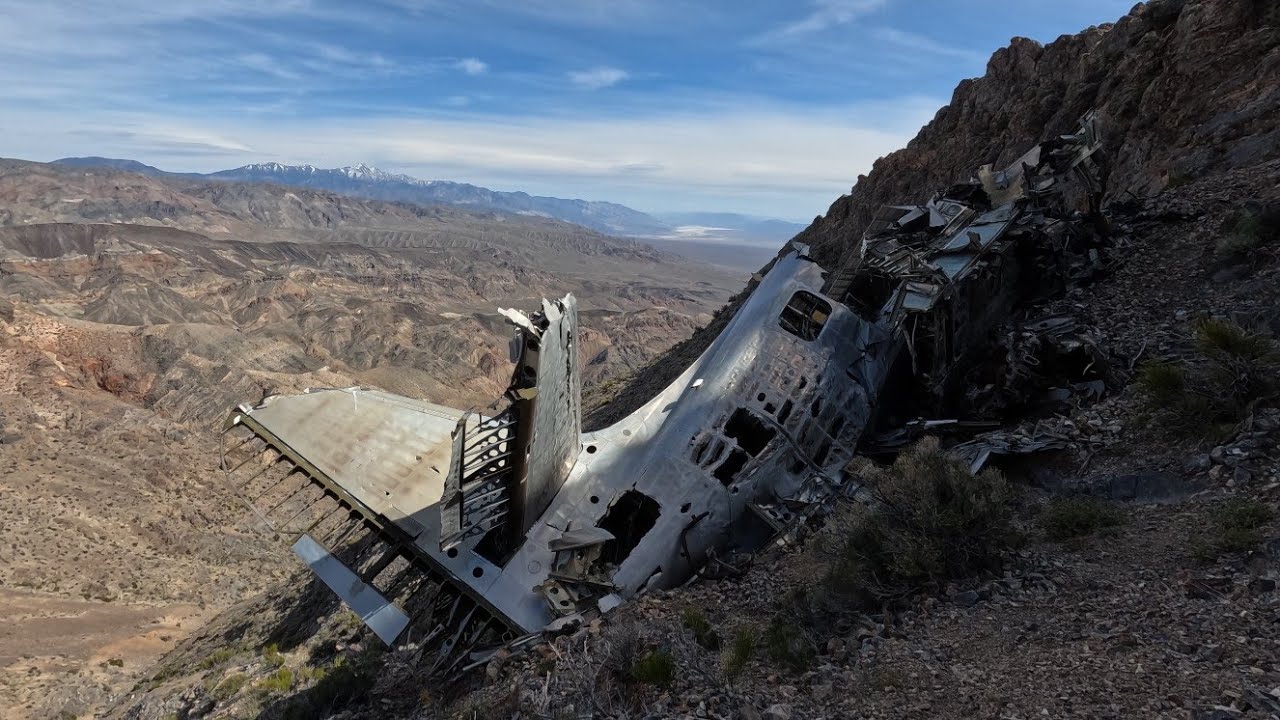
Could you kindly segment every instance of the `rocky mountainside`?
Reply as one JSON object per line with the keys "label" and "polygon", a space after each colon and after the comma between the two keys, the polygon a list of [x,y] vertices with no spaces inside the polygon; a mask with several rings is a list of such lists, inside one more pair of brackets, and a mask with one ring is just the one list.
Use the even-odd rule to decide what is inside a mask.
{"label": "rocky mountainside", "polygon": [[1046,45],[1021,37],[992,55],[985,76],[959,83],[950,100],[906,147],[878,160],[867,175],[859,177],[851,193],[838,200],[797,238],[812,245],[820,262],[835,263],[854,246],[874,211],[884,203],[927,200],[921,194],[968,176],[973,168],[988,162],[1002,168],[1040,139],[1071,131],[1080,117],[1091,108],[1099,112],[1111,163],[1110,200],[1140,197],[1220,171],[1248,166],[1280,155],[1280,11],[1272,0],[1158,0],[1139,5],[1119,21],[1062,37]]}
{"label": "rocky mountainside", "polygon": [[[1110,152],[1113,244],[1095,281],[1032,311],[1070,314],[1089,328],[1121,382],[1106,396],[1024,424],[1030,433],[1043,421],[1063,430],[1065,449],[1005,466],[1017,492],[998,568],[938,584],[883,607],[862,611],[830,600],[857,507],[843,507],[802,549],[776,548],[683,590],[657,594],[514,655],[496,654],[463,688],[433,686],[412,644],[388,653],[321,587],[301,573],[209,621],[145,673],[136,688],[115,698],[112,716],[136,719],[215,717],[467,718],[626,717],[736,718],[927,717],[1171,717],[1204,720],[1280,717],[1280,631],[1274,621],[1280,611],[1280,414],[1273,395],[1255,398],[1238,421],[1207,428],[1193,397],[1182,398],[1195,434],[1178,434],[1160,423],[1150,386],[1178,397],[1177,367],[1205,350],[1198,323],[1235,321],[1250,328],[1245,348],[1267,363],[1280,322],[1280,167],[1276,148],[1280,14],[1270,0],[1154,0],[1112,25],[1093,28],[1043,47],[1021,39],[994,54],[986,77],[962,83],[951,102],[907,148],[887,157],[800,236],[830,266],[852,251],[872,211],[883,202],[918,201],[982,164],[1006,162],[1043,137],[1066,131],[1086,109],[1099,109]],[[586,402],[596,423],[606,422],[688,365],[732,313],[732,304],[702,331],[626,381],[596,385],[613,403]]]}
{"label": "rocky mountainside", "polygon": [[426,205],[443,205],[552,218],[615,235],[640,236],[660,234],[671,229],[666,224],[647,214],[616,203],[536,196],[521,192],[501,192],[470,184],[438,180],[421,180],[407,175],[390,173],[365,165],[328,169],[305,165],[286,165],[274,162],[258,163],[207,174],[187,174],[169,173],[132,160],[83,157],[56,160],[53,164],[71,167],[100,167],[138,172],[156,177],[176,177],[250,183],[263,183],[328,191],[361,198]]}
{"label": "rocky mountainside", "polygon": [[4,161],[0,163],[0,669],[0,717],[95,716],[104,701],[132,686],[142,669],[216,612],[263,589],[292,565],[221,483],[216,433],[226,412],[237,403],[308,387],[366,385],[461,407],[488,405],[509,381],[508,326],[496,308],[531,306],[542,297],[572,292],[580,298],[585,380],[589,385],[637,369],[703,324],[741,282],[734,275],[556,220],[356,199],[323,191],[146,176],[128,172]]}

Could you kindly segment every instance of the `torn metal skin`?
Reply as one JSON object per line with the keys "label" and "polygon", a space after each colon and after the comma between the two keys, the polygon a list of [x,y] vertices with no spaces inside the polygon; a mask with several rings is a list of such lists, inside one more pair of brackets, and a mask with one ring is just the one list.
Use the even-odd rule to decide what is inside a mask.
{"label": "torn metal skin", "polygon": [[610,609],[648,590],[676,587],[697,574],[710,560],[754,551],[831,507],[833,498],[857,489],[843,471],[869,429],[900,426],[923,407],[921,400],[953,394],[957,370],[1032,287],[1038,289],[1081,251],[1064,190],[1079,187],[1094,211],[1104,178],[1095,160],[1100,141],[1089,117],[1078,133],[1041,145],[999,173],[988,168],[923,205],[886,207],[871,225],[850,262],[829,275],[798,244],[774,263],[711,347],[667,388],[625,419],[598,432],[582,433],[575,297],[544,302],[535,314],[503,310],[514,326],[512,384],[487,411],[453,409],[373,390],[325,389],[238,407],[225,423],[223,465],[239,493],[277,531],[302,543],[309,566],[336,569],[321,577],[349,604],[359,599],[363,616],[394,619],[373,628],[387,643],[410,639],[430,651],[442,673],[475,665],[481,649],[587,614]]}

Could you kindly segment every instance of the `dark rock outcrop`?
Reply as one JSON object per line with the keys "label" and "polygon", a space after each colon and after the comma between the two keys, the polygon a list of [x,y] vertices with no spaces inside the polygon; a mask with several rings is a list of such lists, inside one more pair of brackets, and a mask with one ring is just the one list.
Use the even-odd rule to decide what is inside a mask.
{"label": "dark rock outcrop", "polygon": [[875,209],[886,202],[924,201],[931,191],[968,176],[981,163],[1008,164],[1027,148],[1049,136],[1072,131],[1079,117],[1091,108],[1099,111],[1111,164],[1110,199],[1144,196],[1209,173],[1248,166],[1280,156],[1280,7],[1272,0],[1155,0],[1138,6],[1115,23],[1064,36],[1047,45],[1019,37],[992,55],[985,76],[960,82],[947,106],[905,147],[877,161],[868,175],[859,176],[851,194],[840,198],[795,239],[812,245],[817,260],[831,267],[855,245]]}

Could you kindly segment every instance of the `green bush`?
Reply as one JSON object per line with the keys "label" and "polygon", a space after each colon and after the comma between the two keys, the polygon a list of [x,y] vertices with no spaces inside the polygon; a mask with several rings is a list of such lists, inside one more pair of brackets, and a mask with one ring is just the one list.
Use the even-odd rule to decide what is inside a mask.
{"label": "green bush", "polygon": [[1151,364],[1142,369],[1137,382],[1139,392],[1157,424],[1176,435],[1214,439],[1229,435],[1257,402],[1275,398],[1280,388],[1276,377],[1280,372],[1280,352],[1272,339],[1224,320],[1200,319],[1192,325],[1195,356],[1185,362]]}
{"label": "green bush", "polygon": [[891,468],[879,468],[868,464],[859,470],[873,503],[855,519],[845,538],[840,556],[827,573],[826,587],[835,594],[851,597],[854,603],[868,608],[895,601],[930,586],[999,566],[999,553],[1006,548],[1011,535],[1009,521],[1012,490],[1003,475],[991,467],[976,476],[970,474],[966,464],[945,455],[934,438],[926,438],[899,456]]}
{"label": "green bush", "polygon": [[1193,553],[1202,560],[1210,561],[1224,554],[1245,552],[1259,546],[1263,540],[1260,528],[1271,520],[1275,514],[1272,508],[1262,502],[1236,498],[1228,501],[1214,510],[1210,516],[1210,525],[1205,536],[1193,545]]}
{"label": "green bush", "polygon": [[242,652],[242,649],[237,647],[222,647],[215,650],[201,660],[197,665],[197,669],[204,670],[210,669],[223,664]]}
{"label": "green bush", "polygon": [[273,667],[279,667],[283,665],[285,661],[276,644],[273,643],[266,646],[262,652],[262,658],[267,665]]}
{"label": "green bush", "polygon": [[373,687],[384,664],[386,655],[380,648],[372,648],[350,659],[341,655],[326,667],[301,669],[296,676],[296,683],[314,683],[309,687],[291,696],[279,713],[281,720],[309,720],[316,717],[326,716],[365,698]]}
{"label": "green bush", "polygon": [[733,642],[723,656],[723,666],[726,677],[731,680],[739,676],[745,669],[747,664],[753,658],[758,638],[758,632],[754,626],[746,625],[738,629],[734,636]]}
{"label": "green bush", "polygon": [[210,693],[211,698],[219,702],[224,701],[232,697],[243,688],[248,681],[248,677],[244,674],[240,673],[236,673],[228,676],[216,685]]}
{"label": "green bush", "polygon": [[293,688],[295,680],[294,672],[286,667],[280,667],[276,671],[259,682],[255,689],[260,696],[269,697],[287,692]]}
{"label": "green bush", "polygon": [[1177,401],[1185,395],[1187,386],[1187,376],[1185,367],[1181,364],[1167,363],[1153,363],[1143,367],[1139,374],[1138,383],[1140,390],[1154,401],[1166,406]]}
{"label": "green bush", "polygon": [[807,632],[796,624],[777,615],[772,621],[765,631],[762,639],[766,653],[770,660],[784,668],[796,672],[802,672],[810,668],[816,654],[816,649]]}
{"label": "green bush", "polygon": [[694,608],[687,608],[682,613],[682,624],[692,632],[697,643],[708,650],[718,650],[721,644],[721,640],[717,632],[711,625],[702,612]]}
{"label": "green bush", "polygon": [[1280,240],[1280,209],[1273,207],[1253,207],[1236,212],[1228,218],[1222,229],[1222,235],[1218,241],[1215,250],[1221,258],[1243,258],[1264,247]]}
{"label": "green bush", "polygon": [[1062,540],[1083,536],[1100,529],[1120,525],[1124,516],[1114,507],[1098,499],[1077,497],[1056,499],[1049,504],[1040,516],[1040,523],[1049,539]]}
{"label": "green bush", "polygon": [[631,668],[631,677],[638,682],[664,687],[669,687],[675,679],[675,662],[670,653],[664,650],[656,650],[648,653],[641,657]]}

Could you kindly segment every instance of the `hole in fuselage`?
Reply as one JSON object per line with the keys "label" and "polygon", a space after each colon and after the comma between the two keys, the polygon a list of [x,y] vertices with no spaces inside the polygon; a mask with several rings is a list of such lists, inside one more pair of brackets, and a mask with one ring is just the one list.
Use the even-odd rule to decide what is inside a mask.
{"label": "hole in fuselage", "polygon": [[789,399],[783,402],[783,404],[776,417],[779,423],[785,423],[790,416],[793,408],[793,402]]}
{"label": "hole in fuselage", "polygon": [[767,425],[757,416],[745,408],[738,408],[730,417],[724,428],[724,435],[735,439],[740,447],[752,456],[757,456],[776,435],[776,431]]}
{"label": "hole in fuselage", "polygon": [[741,449],[734,447],[730,452],[728,456],[716,469],[713,474],[722,484],[727,486],[731,484],[748,461],[750,456]]}
{"label": "hole in fuselage", "polygon": [[600,560],[607,564],[620,565],[638,545],[646,534],[652,529],[661,512],[661,508],[656,500],[635,490],[627,490],[607,511],[597,526],[610,532],[615,537],[602,546]]}

